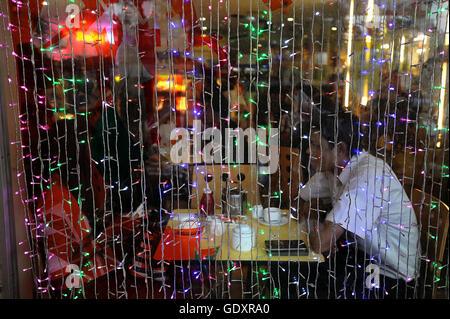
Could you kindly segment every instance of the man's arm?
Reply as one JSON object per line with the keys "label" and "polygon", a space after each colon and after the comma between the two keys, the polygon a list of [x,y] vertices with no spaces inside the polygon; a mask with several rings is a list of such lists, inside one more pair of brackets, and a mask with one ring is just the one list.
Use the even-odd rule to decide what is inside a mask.
{"label": "man's arm", "polygon": [[345,229],[340,226],[333,223],[329,221],[326,221],[318,226],[316,222],[309,222],[309,244],[311,249],[317,253],[326,252],[330,250],[335,246],[337,240],[344,233]]}
{"label": "man's arm", "polygon": [[300,221],[305,223],[308,229],[309,243],[310,248],[314,251],[318,253],[324,252],[328,251],[334,247],[337,239],[344,233],[345,229],[340,226],[329,221],[326,221],[323,223],[320,222],[318,217],[319,205],[319,200],[313,200],[310,202],[304,202],[301,212],[300,217]]}

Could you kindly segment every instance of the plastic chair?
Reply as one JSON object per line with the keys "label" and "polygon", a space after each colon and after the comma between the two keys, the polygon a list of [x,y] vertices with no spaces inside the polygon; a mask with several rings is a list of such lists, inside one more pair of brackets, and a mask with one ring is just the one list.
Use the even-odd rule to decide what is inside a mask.
{"label": "plastic chair", "polygon": [[119,263],[114,257],[112,250],[107,245],[99,244],[100,235],[96,240],[92,238],[92,228],[88,219],[82,211],[77,200],[64,185],[61,185],[59,175],[54,173],[51,180],[51,188],[44,193],[42,197],[38,200],[36,212],[40,223],[43,227],[41,232],[33,234],[36,238],[43,237],[45,243],[44,248],[44,252],[47,257],[46,269],[52,282],[58,286],[58,282],[64,286],[64,282],[60,282],[77,268],[82,272],[82,280],[86,283],[94,279],[102,276],[111,271],[115,270]]}
{"label": "plastic chair", "polygon": [[67,278],[77,267],[82,273],[82,281],[87,283],[117,269],[121,265],[120,261],[125,253],[119,250],[120,241],[124,242],[124,247],[141,224],[141,218],[134,218],[122,215],[105,217],[104,220],[107,225],[103,231],[97,234],[93,235],[93,227],[76,199],[66,186],[61,184],[59,174],[55,173],[51,179],[51,186],[38,201],[36,211],[41,225],[45,225],[40,233],[33,234],[36,238],[43,237],[43,253],[46,257],[46,270],[53,285],[62,288],[67,288]]}

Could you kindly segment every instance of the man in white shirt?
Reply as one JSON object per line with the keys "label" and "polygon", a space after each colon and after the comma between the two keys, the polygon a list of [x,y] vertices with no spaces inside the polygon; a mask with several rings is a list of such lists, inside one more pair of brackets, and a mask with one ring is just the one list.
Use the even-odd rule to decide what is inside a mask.
{"label": "man in white shirt", "polygon": [[[305,201],[299,220],[308,227],[310,247],[317,252],[335,252],[343,247],[354,247],[355,259],[353,266],[349,259],[349,249],[345,258],[335,259],[336,263],[345,263],[326,270],[328,278],[331,270],[333,278],[340,278],[340,282],[335,284],[337,296],[341,291],[344,298],[366,298],[370,295],[374,295],[378,298],[402,298],[409,297],[411,292],[409,286],[414,286],[414,280],[418,277],[420,252],[418,224],[411,203],[401,184],[390,167],[381,159],[359,150],[359,133],[356,122],[347,114],[341,114],[336,117],[324,117],[311,131],[309,152],[311,168],[320,174],[320,178],[312,177],[302,190],[304,200],[314,199],[313,192],[319,188],[313,184],[318,181],[323,185],[319,195],[328,193],[332,201],[332,209],[327,213],[324,222],[319,221],[317,206],[310,201]],[[336,243],[344,237],[348,240],[336,247]],[[364,278],[365,271],[369,273],[370,278]],[[372,290],[373,286],[380,289]]]}

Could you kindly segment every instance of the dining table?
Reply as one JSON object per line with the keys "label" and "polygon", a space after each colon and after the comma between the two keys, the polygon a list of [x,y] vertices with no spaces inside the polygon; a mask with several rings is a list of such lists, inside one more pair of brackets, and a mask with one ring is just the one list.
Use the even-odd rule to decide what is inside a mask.
{"label": "dining table", "polygon": [[[207,269],[207,273],[214,272],[215,278],[223,278],[215,283],[226,287],[226,277],[219,276],[220,270],[227,272],[231,270],[243,269],[230,275],[240,277],[233,279],[240,281],[246,288],[242,290],[242,294],[250,294],[254,297],[253,293],[256,281],[262,283],[257,293],[266,294],[273,285],[267,277],[272,271],[276,275],[278,267],[285,269],[290,265],[295,264],[306,269],[316,269],[319,263],[326,261],[323,254],[315,252],[308,248],[308,238],[305,226],[300,223],[286,210],[281,210],[283,222],[272,225],[261,219],[252,217],[252,209],[248,208],[244,215],[228,217],[224,215],[220,209],[215,210],[215,216],[224,222],[223,233],[219,236],[215,236],[209,226],[208,218],[200,217],[198,209],[180,209],[172,211],[169,220],[153,257],[157,261],[171,262],[183,264],[195,262],[205,265],[202,269]],[[285,256],[272,254],[266,250],[266,240],[303,240],[308,251],[300,253],[291,253]],[[253,249],[246,251],[237,250],[232,247],[232,234],[233,228],[244,223],[251,227],[255,233],[255,243]],[[199,221],[199,226],[191,232],[179,228],[181,221],[179,215],[194,217]],[[283,280],[277,280],[279,292],[283,289],[289,289],[290,283]],[[255,278],[252,274],[260,272],[264,275]],[[300,269],[296,267],[292,269]]]}
{"label": "dining table", "polygon": [[[207,219],[199,217],[199,226],[195,231],[182,234],[178,234],[180,221],[177,217],[180,213],[184,215],[188,214],[195,218],[199,216],[199,211],[195,209],[179,209],[173,211],[162,236],[158,247],[153,257],[158,260],[188,260],[213,256],[216,261],[231,261],[278,262],[283,261],[306,262],[324,262],[324,254],[316,253],[308,248],[308,238],[305,226],[301,224],[286,210],[281,210],[283,223],[270,224],[261,218],[253,218],[250,207],[244,215],[233,216],[229,217],[223,214],[220,209],[215,209],[215,215],[223,220],[223,233],[219,237],[210,232]],[[268,240],[302,240],[308,250],[307,254],[298,254],[294,252],[284,256],[274,255],[267,251],[265,243]],[[255,242],[252,249],[247,251],[232,249],[232,229],[241,224],[248,224],[255,233]]]}

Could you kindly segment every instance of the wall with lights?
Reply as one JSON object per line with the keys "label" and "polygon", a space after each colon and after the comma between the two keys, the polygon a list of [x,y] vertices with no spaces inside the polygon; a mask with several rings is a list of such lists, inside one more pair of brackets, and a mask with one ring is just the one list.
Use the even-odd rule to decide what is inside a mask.
{"label": "wall with lights", "polygon": [[[157,240],[157,233],[145,234],[148,227],[169,218],[177,207],[192,208],[191,201],[199,201],[193,210],[200,215],[200,202],[205,189],[191,178],[200,175],[197,163],[172,163],[170,148],[185,136],[194,155],[201,155],[208,141],[201,133],[207,129],[224,136],[226,129],[248,129],[279,130],[277,149],[283,156],[276,175],[259,176],[250,185],[288,211],[299,208],[294,196],[286,196],[296,163],[302,186],[313,173],[307,158],[310,129],[304,115],[309,112],[333,116],[341,112],[359,117],[360,139],[392,168],[407,193],[416,188],[433,195],[437,202],[449,205],[448,183],[448,1],[414,2],[382,0],[320,1],[216,1],[212,3],[194,0],[144,1],[64,0],[30,1],[8,0],[2,4],[0,15],[0,51],[6,67],[1,73],[2,110],[6,116],[8,136],[2,136],[2,145],[9,150],[12,200],[8,215],[14,217],[14,237],[21,297],[49,298],[76,298],[91,297],[87,288],[117,272],[124,277],[114,277],[105,294],[117,297],[128,297],[129,281],[153,269],[163,277],[149,279],[159,287],[151,292],[154,298],[199,297],[214,281],[217,297],[229,297],[235,281],[244,291],[242,275],[246,270],[257,278],[255,298],[279,298],[280,288],[271,282],[277,278],[268,268],[243,270],[239,262],[230,259],[225,266],[214,263],[215,251],[203,251],[196,264],[153,263],[147,252]],[[250,163],[220,158],[219,167],[228,196],[237,178],[228,183],[226,177],[241,168],[253,178]],[[268,146],[270,141],[257,137],[233,141],[235,150],[249,145]],[[83,287],[67,287],[67,280],[73,273],[72,265],[77,265],[83,274]],[[222,140],[208,150],[224,154],[226,143]],[[226,196],[215,203],[220,211],[227,204]],[[164,274],[171,265],[174,269],[168,282],[164,281]],[[143,212],[154,214],[151,219],[134,219]],[[305,287],[297,289],[301,296],[309,293]],[[193,281],[185,281],[184,270]],[[298,284],[302,273],[293,278]],[[448,281],[441,288],[448,291]],[[193,142],[199,137],[199,146]]]}

